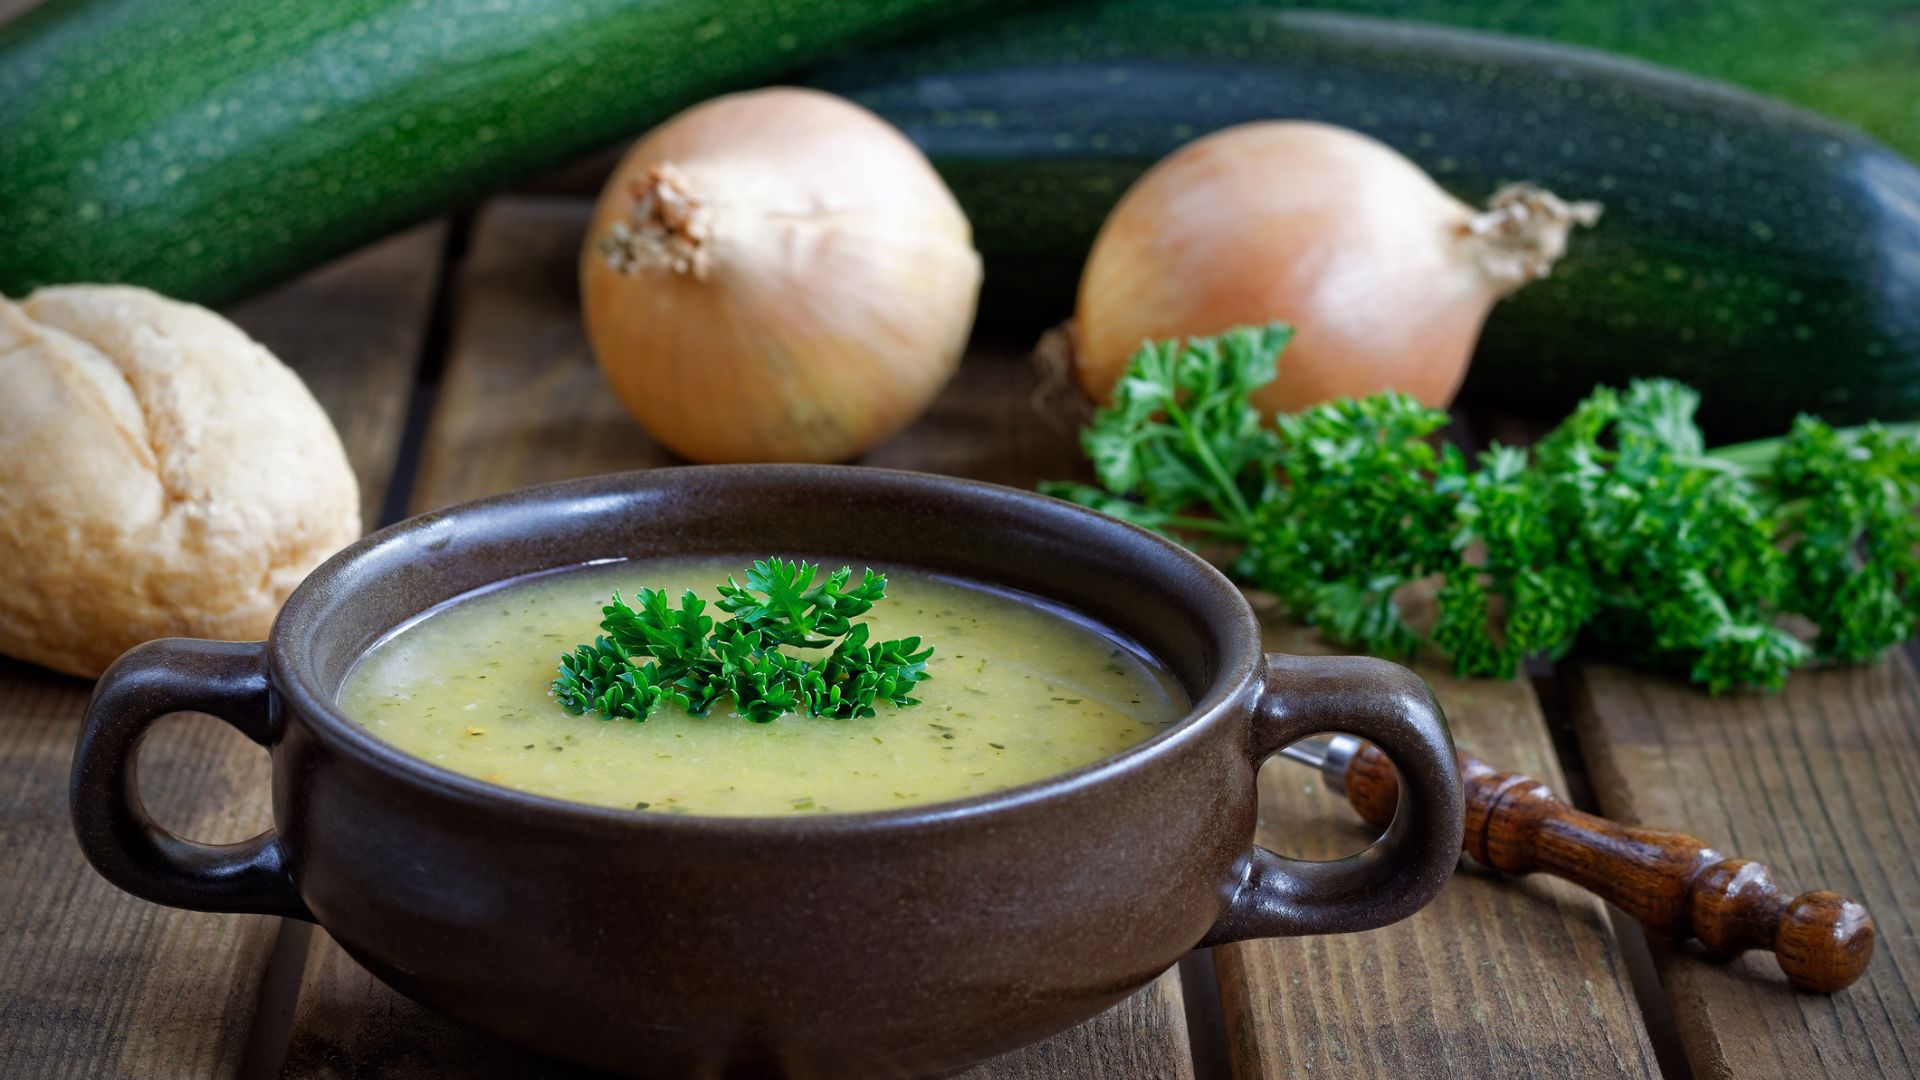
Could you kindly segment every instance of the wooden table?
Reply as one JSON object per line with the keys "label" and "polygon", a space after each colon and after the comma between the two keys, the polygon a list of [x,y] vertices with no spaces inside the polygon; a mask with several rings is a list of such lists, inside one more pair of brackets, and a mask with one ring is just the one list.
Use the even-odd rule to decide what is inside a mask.
{"label": "wooden table", "polygon": [[[1459,681],[1428,668],[1460,742],[1501,767],[1528,772],[1615,818],[1687,828],[1730,852],[1769,863],[1789,891],[1825,886],[1863,899],[1880,921],[1880,954],[1862,983],[1830,999],[1791,991],[1767,956],[1713,963],[1692,947],[1647,942],[1587,894],[1546,879],[1504,879],[1465,867],[1429,909],[1398,926],[1359,935],[1239,944],[1193,955],[1121,1006],[1075,1031],[977,1067],[970,1077],[1507,1076],[1889,1077],[1920,1075],[1920,685],[1909,654],[1868,669],[1801,674],[1784,695],[1710,698],[1690,688],[1605,667],[1565,666],[1536,682]],[[315,928],[262,917],[195,914],[156,907],[113,890],[85,865],[71,836],[63,790],[87,684],[0,660],[0,1077],[196,1077],[555,1076],[573,1072],[457,1027],[384,988]],[[543,480],[672,463],[625,415],[603,384],[583,342],[572,280],[587,203],[576,197],[514,197],[394,238],[229,313],[301,372],[338,424],[361,478],[368,524]],[[979,346],[929,415],[866,460],[1018,484],[1084,474],[1071,431],[1032,410],[1033,375],[1019,347]],[[269,823],[264,754],[215,721],[182,716],[158,730],[141,765],[144,792],[160,818],[195,839],[239,840]],[[1364,846],[1369,831],[1307,771],[1275,762],[1264,771],[1262,842],[1290,855],[1337,856]],[[1308,634],[1273,620],[1270,645],[1296,651],[1321,647]]]}

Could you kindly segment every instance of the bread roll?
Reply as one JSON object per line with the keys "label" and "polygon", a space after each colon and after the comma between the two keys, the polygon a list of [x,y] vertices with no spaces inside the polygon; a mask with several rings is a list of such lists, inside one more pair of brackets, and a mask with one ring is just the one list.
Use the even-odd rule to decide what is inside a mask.
{"label": "bread roll", "polygon": [[240,640],[263,638],[287,593],[318,563],[361,533],[357,484],[337,434],[301,380],[263,347],[214,312],[133,287],[69,286],[40,289],[18,305],[0,297],[0,651],[71,675],[96,676],[123,650],[148,639],[171,635]]}

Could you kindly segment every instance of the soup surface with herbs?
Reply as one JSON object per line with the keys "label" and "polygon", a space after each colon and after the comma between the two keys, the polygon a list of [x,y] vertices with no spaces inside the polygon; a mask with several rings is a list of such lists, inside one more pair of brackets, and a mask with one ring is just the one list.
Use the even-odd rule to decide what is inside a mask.
{"label": "soup surface with herbs", "polygon": [[886,598],[854,621],[870,623],[873,641],[915,635],[934,650],[912,707],[875,702],[875,716],[839,719],[789,713],[767,723],[751,723],[723,699],[704,718],[664,705],[642,722],[565,712],[550,690],[560,656],[599,634],[601,607],[616,590],[630,598],[642,587],[662,589],[677,599],[688,588],[711,602],[715,583],[741,574],[742,560],[610,563],[534,576],[456,599],[386,638],[355,665],[338,695],[345,714],[392,745],[449,770],[539,795],[653,813],[766,816],[873,810],[956,799],[1030,782],[1107,757],[1148,738],[1186,713],[1186,694],[1158,662],[1079,617],[1033,600],[920,573],[878,568],[887,574]]}

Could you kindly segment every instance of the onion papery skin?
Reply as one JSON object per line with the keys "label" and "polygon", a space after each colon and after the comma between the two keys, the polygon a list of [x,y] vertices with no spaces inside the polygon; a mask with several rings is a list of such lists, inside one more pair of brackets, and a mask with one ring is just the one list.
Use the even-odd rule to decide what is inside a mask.
{"label": "onion papery skin", "polygon": [[[906,426],[936,397],[959,363],[974,317],[982,270],[964,213],[922,154],[900,133],[861,107],[818,91],[780,88],[718,98],[674,117],[636,145],[621,162],[596,205],[580,263],[582,302],[589,339],[606,376],[626,408],[659,442],[685,458],[705,462],[849,460]],[[648,183],[664,169],[698,205],[700,265],[618,267],[606,244],[615,227],[632,222]]]}
{"label": "onion papery skin", "polygon": [[1296,327],[1276,380],[1254,396],[1267,411],[1294,411],[1328,399],[1396,389],[1438,408],[1450,404],[1465,374],[1482,324],[1493,303],[1517,284],[1488,275],[1469,232],[1476,212],[1446,193],[1396,151],[1357,133],[1313,122],[1272,122],[1234,127],[1186,145],[1141,177],[1118,204],[1096,239],[1080,284],[1075,320],[1076,373],[1090,397],[1105,403],[1130,356],[1144,341],[1212,335],[1235,326],[1285,320]]}

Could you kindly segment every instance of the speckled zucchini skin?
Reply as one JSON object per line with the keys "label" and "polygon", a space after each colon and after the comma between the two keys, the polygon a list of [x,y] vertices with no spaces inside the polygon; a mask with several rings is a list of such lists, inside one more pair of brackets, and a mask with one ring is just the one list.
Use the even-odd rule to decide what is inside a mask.
{"label": "speckled zucchini skin", "polygon": [[[1713,0],[1706,2],[1571,0],[1265,0],[1256,6],[1306,8],[1411,20],[1538,38],[1630,56],[1742,86],[1856,125],[1910,159],[1920,159],[1920,23],[1913,0]],[[1228,0],[1234,6],[1246,6],[1246,0]]]}
{"label": "speckled zucchini skin", "polygon": [[14,295],[46,282],[129,281],[201,303],[232,299],[535,170],[627,136],[708,95],[768,78],[841,45],[966,5],[937,0],[267,0],[55,0],[0,30],[0,292]]}
{"label": "speckled zucchini skin", "polygon": [[1237,123],[1281,117],[1317,119],[1369,132],[1409,155],[1459,197],[1477,204],[1505,180],[1532,179],[1569,198],[1597,199],[1607,206],[1599,227],[1580,232],[1552,279],[1532,284],[1494,309],[1468,384],[1468,398],[1543,417],[1558,416],[1593,385],[1653,374],[1680,377],[1704,392],[1703,422],[1724,437],[1778,432],[1803,409],[1841,422],[1920,415],[1920,170],[1862,134],[1766,98],[1632,61],[1518,39],[1358,17],[1162,5],[1122,0],[1013,17],[969,34],[873,54],[823,70],[816,81],[875,108],[926,148],[965,205],[988,263],[989,310],[1055,320],[1069,312],[1079,267],[1104,214],[1145,167],[1193,137]]}

